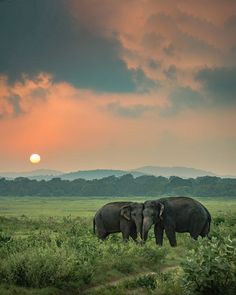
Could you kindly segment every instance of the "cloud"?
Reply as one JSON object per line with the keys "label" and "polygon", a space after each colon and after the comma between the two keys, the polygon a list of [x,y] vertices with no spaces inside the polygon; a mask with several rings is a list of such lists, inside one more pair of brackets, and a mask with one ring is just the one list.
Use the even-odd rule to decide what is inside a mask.
{"label": "cloud", "polygon": [[130,106],[123,106],[116,102],[115,102],[108,104],[107,107],[106,107],[108,111],[113,113],[114,115],[119,116],[126,118],[138,118],[142,116],[147,112],[154,109],[152,108],[154,107],[147,105],[142,105],[138,104]]}
{"label": "cloud", "polygon": [[160,113],[163,116],[173,116],[178,114],[184,111],[192,110],[195,111],[205,109],[208,105],[207,99],[203,96],[200,92],[192,90],[190,87],[178,87],[180,88],[176,88],[170,93],[169,98],[170,103],[168,107],[161,108]]}
{"label": "cloud", "polygon": [[[171,103],[165,100],[165,93],[158,92],[160,97],[156,97],[156,92],[132,93],[107,93],[78,88],[66,82],[57,82],[48,74],[44,73],[32,78],[26,77],[12,84],[8,81],[6,77],[1,79],[1,104],[4,100],[7,107],[0,122],[0,132],[2,139],[0,147],[1,169],[14,169],[18,166],[27,169],[32,169],[27,160],[29,153],[37,151],[42,157],[42,165],[59,169],[85,169],[101,167],[134,167],[140,164],[158,163],[160,165],[182,165],[197,166],[204,163],[209,155],[214,158],[209,150],[204,154],[206,142],[214,142],[214,155],[221,155],[224,150],[230,151],[234,141],[228,140],[235,137],[235,129],[236,119],[234,106],[229,109],[211,108],[201,108],[198,95],[187,88],[181,88],[171,94]],[[172,106],[172,112],[176,109],[175,114],[159,116],[159,111]],[[226,159],[218,162],[226,167],[230,160]],[[222,148],[221,142],[226,142],[227,138],[227,144]],[[186,107],[189,102],[187,98],[191,98],[191,104]],[[235,161],[230,161],[231,165],[235,167]],[[200,148],[202,154],[197,154]],[[21,112],[17,111],[20,105]],[[174,140],[165,140],[170,137]],[[215,164],[215,159],[210,162]]]}
{"label": "cloud", "polygon": [[203,68],[196,74],[195,79],[201,83],[203,90],[212,102],[213,106],[214,104],[222,106],[223,105],[227,106],[229,105],[236,104],[236,67],[226,68],[228,67],[219,67],[215,68]]}
{"label": "cloud", "polygon": [[129,69],[141,69],[148,79],[161,82],[163,86],[168,87],[174,83],[179,87],[190,87],[196,90],[199,86],[194,78],[197,71],[206,66],[211,68],[216,66],[223,67],[226,61],[232,66],[236,65],[236,60],[229,56],[232,48],[236,46],[235,31],[235,20],[236,2],[233,0],[219,1],[221,0],[197,1],[180,0],[182,1],[168,0],[125,1],[123,0],[114,2],[105,0],[81,1],[71,0],[72,14],[76,17],[78,22],[97,35],[104,36],[110,40],[117,40],[120,44],[120,56],[126,64]]}
{"label": "cloud", "polygon": [[50,75],[41,73],[33,79],[23,75],[21,80],[11,84],[6,76],[0,76],[0,119],[6,117],[12,117],[21,115],[30,111],[32,107],[44,100],[52,84],[52,78]]}
{"label": "cloud", "polygon": [[52,74],[57,82],[66,81],[78,87],[93,89],[97,91],[116,92],[133,92],[136,88],[136,84],[133,78],[134,71],[129,71],[124,62],[119,56],[120,44],[116,39],[107,39],[102,35],[98,35],[90,31],[84,26],[74,22],[68,9],[66,0],[39,0],[36,5],[32,0],[25,0],[23,1],[8,1],[1,3],[0,16],[0,33],[1,39],[0,54],[1,58],[0,69],[0,73],[7,75],[10,82],[14,82],[20,78],[23,72],[31,76],[35,76],[40,72],[47,72]]}

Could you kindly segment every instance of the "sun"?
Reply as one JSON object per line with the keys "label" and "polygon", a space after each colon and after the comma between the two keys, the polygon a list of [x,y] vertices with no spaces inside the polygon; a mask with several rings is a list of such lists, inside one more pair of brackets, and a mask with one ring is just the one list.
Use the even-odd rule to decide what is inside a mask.
{"label": "sun", "polygon": [[39,154],[32,154],[30,157],[30,162],[34,164],[36,164],[40,162],[41,158]]}

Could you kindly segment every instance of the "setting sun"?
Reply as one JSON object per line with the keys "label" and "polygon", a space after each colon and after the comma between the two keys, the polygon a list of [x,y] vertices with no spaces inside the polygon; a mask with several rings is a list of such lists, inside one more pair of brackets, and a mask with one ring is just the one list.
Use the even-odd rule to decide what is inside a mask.
{"label": "setting sun", "polygon": [[41,159],[40,156],[41,155],[36,154],[32,154],[30,157],[30,162],[34,164],[35,164],[39,163]]}

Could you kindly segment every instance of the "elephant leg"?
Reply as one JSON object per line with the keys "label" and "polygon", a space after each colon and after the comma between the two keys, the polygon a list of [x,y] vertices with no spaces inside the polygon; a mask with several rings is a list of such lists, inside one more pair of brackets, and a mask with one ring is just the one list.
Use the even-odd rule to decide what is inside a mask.
{"label": "elephant leg", "polygon": [[200,232],[201,237],[208,237],[209,239],[208,233],[209,235],[209,222],[207,221],[201,233]]}
{"label": "elephant leg", "polygon": [[165,230],[166,234],[171,246],[174,247],[176,247],[177,246],[176,235],[174,228],[170,227],[169,227],[165,228]]}
{"label": "elephant leg", "polygon": [[110,233],[104,232],[102,233],[100,233],[99,236],[100,239],[105,240],[106,238],[109,234]]}
{"label": "elephant leg", "polygon": [[130,236],[136,243],[137,239],[137,232],[136,231],[132,231],[130,234]]}
{"label": "elephant leg", "polygon": [[129,222],[122,222],[120,225],[120,229],[122,233],[122,237],[124,242],[128,242],[131,231],[131,227]]}
{"label": "elephant leg", "polygon": [[129,238],[130,232],[125,230],[126,231],[122,231],[122,237],[124,242],[128,242],[129,240]]}
{"label": "elephant leg", "polygon": [[197,240],[199,235],[201,234],[203,227],[204,229],[204,224],[201,222],[194,221],[190,229],[190,236],[195,240]]}
{"label": "elephant leg", "polygon": [[130,234],[129,234],[132,239],[136,242],[137,240],[137,232],[136,227],[137,226],[133,225],[130,230]]}
{"label": "elephant leg", "polygon": [[105,228],[101,217],[99,216],[97,216],[95,220],[97,230],[97,234],[98,238],[102,239],[103,241],[109,234],[109,232],[108,234]]}
{"label": "elephant leg", "polygon": [[162,246],[163,244],[163,237],[164,231],[162,227],[161,227],[157,224],[155,224],[154,229],[155,236],[156,242],[156,244]]}

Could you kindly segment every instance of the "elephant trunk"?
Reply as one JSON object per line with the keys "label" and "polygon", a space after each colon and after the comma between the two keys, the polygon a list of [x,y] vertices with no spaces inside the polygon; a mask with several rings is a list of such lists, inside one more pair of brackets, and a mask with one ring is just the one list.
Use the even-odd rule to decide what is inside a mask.
{"label": "elephant trunk", "polygon": [[142,220],[135,220],[136,227],[137,231],[138,239],[141,240],[142,240]]}
{"label": "elephant trunk", "polygon": [[148,236],[148,232],[151,227],[153,223],[149,218],[144,218],[143,222],[142,237],[144,241],[146,241]]}

